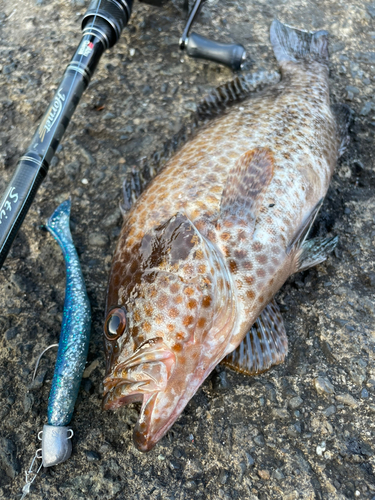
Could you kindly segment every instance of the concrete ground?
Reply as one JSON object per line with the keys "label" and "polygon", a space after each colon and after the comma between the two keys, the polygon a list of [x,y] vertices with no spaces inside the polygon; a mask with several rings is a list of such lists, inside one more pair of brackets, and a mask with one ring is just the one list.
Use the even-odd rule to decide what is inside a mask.
{"label": "concrete ground", "polygon": [[[355,114],[348,151],[339,163],[326,200],[314,228],[314,233],[339,235],[339,247],[326,263],[291,278],[278,294],[289,338],[289,354],[284,364],[252,379],[219,366],[196,394],[166,437],[147,455],[137,451],[132,442],[132,430],[138,413],[135,405],[112,413],[101,411],[101,399],[104,364],[102,333],[106,283],[114,247],[121,227],[119,204],[123,176],[142,157],[153,153],[186,122],[199,99],[212,88],[232,78],[231,70],[187,57],[178,51],[178,40],[184,26],[183,0],[168,1],[161,10],[135,1],[133,15],[118,44],[104,55],[97,71],[74,116],[52,165],[0,274],[0,499],[20,498],[25,472],[39,444],[36,435],[46,421],[47,402],[56,354],[51,350],[42,360],[37,384],[30,388],[31,376],[37,357],[45,347],[58,341],[64,301],[65,273],[60,248],[41,227],[58,203],[72,195],[72,233],[79,253],[93,311],[93,325],[87,375],[82,384],[72,422],[74,432],[72,457],[65,463],[41,472],[31,489],[30,499],[164,499],[314,499],[375,498],[374,454],[375,378],[375,272],[374,268],[375,220],[375,180],[373,160],[375,117],[375,5],[358,0],[236,0],[209,0],[194,30],[218,40],[242,42],[249,54],[248,71],[277,69],[269,39],[269,27],[274,18],[309,30],[326,29],[330,32],[332,102],[348,103]],[[85,10],[85,0],[2,0],[0,11],[0,192],[7,185],[18,159],[27,146],[80,39],[80,21]]]}

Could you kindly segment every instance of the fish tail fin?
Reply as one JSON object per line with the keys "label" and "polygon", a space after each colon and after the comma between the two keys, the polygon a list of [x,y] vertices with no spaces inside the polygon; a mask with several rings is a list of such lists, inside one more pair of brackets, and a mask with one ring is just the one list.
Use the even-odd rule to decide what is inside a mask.
{"label": "fish tail fin", "polygon": [[54,236],[61,246],[61,241],[64,239],[72,240],[70,230],[70,219],[71,199],[69,198],[59,205],[47,221],[46,223],[46,227],[50,233]]}
{"label": "fish tail fin", "polygon": [[285,62],[318,62],[327,66],[329,59],[328,46],[328,32],[323,30],[315,32],[309,32],[297,29],[286,25],[275,19],[271,25],[270,34],[270,38],[276,58],[280,65]]}

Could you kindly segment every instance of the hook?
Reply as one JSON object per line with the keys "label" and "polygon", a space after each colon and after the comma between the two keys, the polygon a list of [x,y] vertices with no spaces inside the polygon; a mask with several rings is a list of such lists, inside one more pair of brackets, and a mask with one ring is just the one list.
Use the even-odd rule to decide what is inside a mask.
{"label": "hook", "polygon": [[37,360],[33,375],[32,381],[34,381],[41,358],[47,350],[48,350],[53,347],[58,347],[59,344],[53,344],[49,346],[48,346],[39,356]]}

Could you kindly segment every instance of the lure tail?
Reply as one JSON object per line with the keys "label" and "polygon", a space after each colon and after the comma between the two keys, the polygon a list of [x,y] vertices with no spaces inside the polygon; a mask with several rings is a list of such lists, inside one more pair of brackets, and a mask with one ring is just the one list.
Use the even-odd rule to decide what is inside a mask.
{"label": "lure tail", "polygon": [[67,241],[72,242],[72,238],[70,230],[70,218],[71,202],[70,198],[56,208],[56,209],[47,221],[46,226],[49,231],[54,237],[58,242],[65,255],[64,245]]}

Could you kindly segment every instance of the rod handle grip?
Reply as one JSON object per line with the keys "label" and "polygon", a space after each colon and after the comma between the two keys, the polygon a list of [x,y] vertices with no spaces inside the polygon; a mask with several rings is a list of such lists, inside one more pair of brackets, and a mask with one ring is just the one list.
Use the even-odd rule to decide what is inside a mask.
{"label": "rod handle grip", "polygon": [[239,44],[228,44],[216,42],[206,38],[193,32],[188,37],[185,46],[187,54],[191,57],[205,59],[227,66],[233,70],[236,71],[240,70],[243,63],[244,63],[246,55],[245,48]]}

